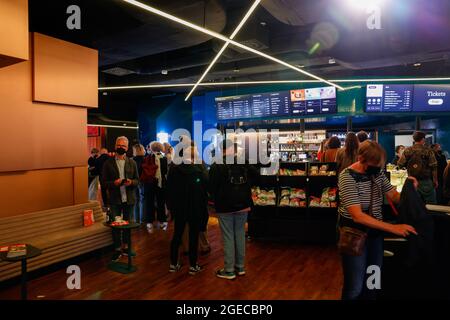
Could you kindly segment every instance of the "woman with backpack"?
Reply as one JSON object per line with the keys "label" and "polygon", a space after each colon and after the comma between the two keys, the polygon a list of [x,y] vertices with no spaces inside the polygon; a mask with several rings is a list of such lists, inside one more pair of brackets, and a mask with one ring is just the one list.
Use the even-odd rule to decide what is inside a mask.
{"label": "woman with backpack", "polygon": [[208,219],[207,200],[208,202],[207,188],[208,174],[204,164],[195,164],[199,157],[197,149],[192,145],[183,149],[183,163],[176,165],[172,165],[169,173],[167,183],[168,207],[174,221],[174,231],[170,249],[170,263],[169,272],[176,272],[181,269],[181,265],[179,261],[179,250],[182,240],[183,233],[187,225],[189,225],[189,261],[190,263],[189,274],[194,275],[203,270],[197,263],[198,251],[199,233],[205,230]]}
{"label": "woman with backpack", "polygon": [[166,183],[166,177],[168,169],[167,161],[162,152],[164,149],[162,144],[156,141],[149,144],[149,149],[150,153],[144,160],[142,164],[142,172],[140,176],[140,180],[144,185],[145,209],[147,213],[147,229],[149,233],[152,233],[154,228],[153,224],[155,220],[155,199],[156,201],[156,212],[158,224],[157,224],[162,230],[166,231],[168,226],[165,208],[165,193],[164,191]]}
{"label": "woman with backpack", "polygon": [[[230,140],[226,140],[225,145],[221,148],[224,155],[224,164],[212,164],[210,171],[210,185],[209,189],[214,202],[216,212],[218,217],[223,239],[224,251],[224,267],[216,272],[217,277],[231,280],[236,278],[236,275],[242,276],[246,274],[245,267],[245,225],[247,217],[252,205],[251,191],[252,181],[259,175],[254,167],[248,165],[236,164],[236,146],[234,142]],[[225,164],[225,158],[234,158],[234,164]]]}

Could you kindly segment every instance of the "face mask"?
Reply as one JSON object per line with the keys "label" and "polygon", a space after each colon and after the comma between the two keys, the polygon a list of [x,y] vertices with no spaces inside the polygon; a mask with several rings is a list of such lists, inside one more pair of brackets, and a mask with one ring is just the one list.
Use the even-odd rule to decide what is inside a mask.
{"label": "face mask", "polygon": [[372,166],[368,166],[366,170],[367,175],[371,176],[375,176],[379,174],[381,172],[381,168],[380,167]]}
{"label": "face mask", "polygon": [[127,151],[123,148],[120,147],[116,149],[117,154],[122,155],[126,154]]}

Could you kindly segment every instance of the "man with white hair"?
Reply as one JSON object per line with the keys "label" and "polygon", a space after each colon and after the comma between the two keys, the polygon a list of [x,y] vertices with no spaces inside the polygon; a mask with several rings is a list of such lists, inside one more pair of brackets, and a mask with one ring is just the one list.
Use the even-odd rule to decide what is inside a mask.
{"label": "man with white hair", "polygon": [[[138,169],[136,163],[133,159],[127,158],[126,154],[128,150],[129,141],[126,137],[122,136],[116,139],[115,150],[115,157],[107,160],[103,166],[102,178],[107,190],[112,219],[119,216],[123,216],[123,220],[128,220],[133,216],[134,206],[136,202],[136,188],[139,183]],[[122,254],[127,254],[127,244],[129,243],[130,231],[128,230],[121,232],[113,229],[113,237],[115,248],[115,252],[113,257],[113,261],[119,260]]]}

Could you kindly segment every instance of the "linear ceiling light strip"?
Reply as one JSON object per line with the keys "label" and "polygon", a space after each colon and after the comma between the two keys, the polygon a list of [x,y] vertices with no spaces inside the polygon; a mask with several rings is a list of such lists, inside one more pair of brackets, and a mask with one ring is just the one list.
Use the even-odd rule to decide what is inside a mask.
{"label": "linear ceiling light strip", "polygon": [[[188,101],[190,97],[198,86],[203,80],[228,46],[229,46],[230,42],[226,41],[224,45],[211,62],[197,82],[188,94],[185,99],[185,101]],[[257,7],[261,1],[262,0],[256,0],[247,12],[239,24],[233,32],[230,37],[231,40],[233,40],[237,34],[252,14]]]}
{"label": "linear ceiling light strip", "polygon": [[[230,82],[221,82],[201,83],[198,85],[205,86],[210,86],[253,85],[276,84],[284,84],[307,83],[317,83],[322,82],[317,80],[278,80],[276,81],[252,81]],[[375,82],[390,82],[413,81],[450,81],[450,77],[443,77],[439,78],[398,78],[384,79],[380,78],[376,79],[338,79],[330,80],[336,83],[340,83]],[[145,85],[125,86],[105,87],[101,87],[97,88],[101,91],[108,90],[144,89],[159,88],[193,87],[192,86],[196,85],[193,83],[181,83],[177,84],[153,84]]]}
{"label": "linear ceiling light strip", "polygon": [[126,126],[110,125],[94,124],[87,124],[87,126],[96,127],[114,128],[129,129],[139,129],[139,127],[137,126]]}
{"label": "linear ceiling light strip", "polygon": [[315,79],[328,84],[337,88],[341,90],[345,90],[344,88],[336,84],[301,69],[281,60],[247,46],[243,45],[220,34],[215,32],[199,26],[187,21],[174,16],[150,6],[139,2],[134,0],[123,0],[123,1],[160,16],[183,25],[190,28],[209,35],[216,38],[245,50],[256,54],[267,59],[287,67]]}

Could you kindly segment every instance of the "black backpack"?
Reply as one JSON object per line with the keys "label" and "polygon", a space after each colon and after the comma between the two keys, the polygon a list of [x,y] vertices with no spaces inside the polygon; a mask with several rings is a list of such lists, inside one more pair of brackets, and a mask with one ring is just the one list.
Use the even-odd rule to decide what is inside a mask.
{"label": "black backpack", "polygon": [[251,205],[251,190],[248,179],[248,172],[247,168],[243,165],[229,165],[226,167],[227,171],[227,177],[225,185],[222,191],[223,200],[226,202],[228,207],[237,211],[247,208]]}
{"label": "black backpack", "polygon": [[407,169],[408,175],[412,176],[418,179],[423,179],[427,178],[428,164],[428,156],[421,152],[413,152],[409,158],[407,164]]}

